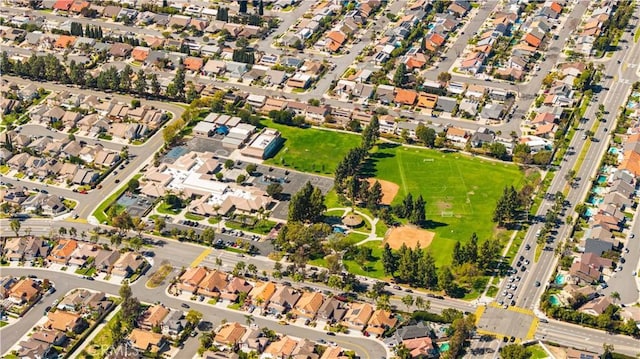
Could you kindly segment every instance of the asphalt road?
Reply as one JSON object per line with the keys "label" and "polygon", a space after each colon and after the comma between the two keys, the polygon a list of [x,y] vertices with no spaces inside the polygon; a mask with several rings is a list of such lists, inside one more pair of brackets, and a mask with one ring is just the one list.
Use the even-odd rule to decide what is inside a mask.
{"label": "asphalt road", "polygon": [[[57,290],[56,294],[45,298],[42,302],[36,305],[17,323],[1,330],[2,340],[0,344],[0,352],[4,353],[25,334],[34,323],[42,317],[42,313],[45,308],[53,303],[55,299],[76,288],[85,288],[102,291],[106,293],[117,295],[120,286],[98,281],[87,281],[71,274],[35,269],[28,270],[42,278],[47,278],[54,282]],[[341,335],[334,337],[327,336],[323,330],[318,330],[292,325],[284,326],[276,324],[277,321],[255,316],[255,324],[261,327],[269,327],[280,333],[312,340],[322,338],[328,341],[333,340],[345,348],[353,350],[364,358],[379,358],[386,357],[386,350],[380,343],[371,339]],[[143,302],[153,303],[159,300],[169,307],[177,309],[185,302],[172,296],[165,295],[165,285],[154,289],[147,289],[144,284],[147,279],[143,277],[132,286],[133,295]],[[223,319],[245,323],[246,317],[244,312],[218,309],[204,304],[190,302],[189,305],[194,309],[203,313],[203,320],[211,322],[215,328]],[[3,268],[3,275],[24,275],[24,269],[12,268]],[[190,353],[183,349],[180,354],[187,358],[193,356],[195,352]]]}

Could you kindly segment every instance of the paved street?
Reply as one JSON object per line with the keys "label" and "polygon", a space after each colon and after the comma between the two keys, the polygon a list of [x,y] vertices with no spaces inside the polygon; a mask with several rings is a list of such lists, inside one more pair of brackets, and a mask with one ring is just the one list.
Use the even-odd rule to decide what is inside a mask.
{"label": "paved street", "polygon": [[[43,278],[48,278],[54,282],[57,289],[56,294],[45,298],[42,302],[33,307],[26,316],[21,319],[18,323],[0,330],[2,337],[0,344],[0,352],[4,353],[14,343],[41,317],[44,309],[52,304],[54,300],[72,289],[84,287],[89,289],[98,290],[117,295],[119,286],[97,281],[88,281],[81,279],[77,276],[64,273],[42,270],[34,268],[29,271]],[[261,327],[269,327],[280,333],[313,340],[321,338],[334,341],[345,348],[353,350],[364,358],[380,358],[386,356],[386,349],[376,341],[366,338],[341,335],[334,337],[327,336],[323,330],[291,325],[285,326],[277,325],[277,320],[273,320],[255,317],[255,324]],[[161,286],[155,289],[147,289],[144,284],[147,279],[143,277],[132,286],[133,294],[143,302],[152,303],[160,300],[170,308],[180,308],[183,301],[165,294],[165,286]],[[209,305],[191,302],[189,305],[194,309],[203,313],[203,320],[213,323],[214,327],[220,324],[222,319],[244,323],[246,319],[244,312],[229,310],[214,309]],[[24,270],[15,268],[3,268],[3,275],[14,275],[19,276],[24,274]],[[196,353],[183,350],[180,356],[186,358],[192,356]]]}

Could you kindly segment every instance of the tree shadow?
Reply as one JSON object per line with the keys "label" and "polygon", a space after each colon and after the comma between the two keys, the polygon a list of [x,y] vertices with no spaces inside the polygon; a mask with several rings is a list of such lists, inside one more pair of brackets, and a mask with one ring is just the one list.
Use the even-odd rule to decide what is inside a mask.
{"label": "tree shadow", "polygon": [[432,229],[449,226],[447,225],[449,224],[445,223],[436,221],[428,219],[419,224],[420,229]]}
{"label": "tree shadow", "polygon": [[361,166],[359,173],[363,176],[367,178],[374,177],[376,176],[377,172],[376,166],[378,161],[385,158],[391,158],[396,156],[393,154],[387,153],[375,152],[370,155],[364,162]]}

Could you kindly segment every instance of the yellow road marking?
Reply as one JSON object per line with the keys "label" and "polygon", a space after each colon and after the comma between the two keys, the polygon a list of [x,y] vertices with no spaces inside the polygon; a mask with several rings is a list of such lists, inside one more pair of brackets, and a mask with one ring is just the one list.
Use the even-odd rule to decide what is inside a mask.
{"label": "yellow road marking", "polygon": [[82,223],[88,223],[87,219],[83,218],[79,218],[75,219],[71,218],[67,218],[65,221],[69,222]]}
{"label": "yellow road marking", "polygon": [[482,306],[478,306],[475,313],[476,321],[476,327],[480,321],[480,319],[486,309],[486,307],[481,305]]}
{"label": "yellow road marking", "polygon": [[364,346],[350,342],[343,341],[339,340],[335,340],[336,343],[341,343],[346,345],[355,347],[361,350],[362,350],[362,352],[365,356],[368,359],[370,358],[369,354],[367,350]]}
{"label": "yellow road marking", "polygon": [[514,306],[511,306],[507,309],[509,310],[524,314],[532,316],[534,316],[534,314],[532,310],[518,307]]}
{"label": "yellow road marking", "polygon": [[534,335],[536,331],[538,326],[539,320],[537,317],[535,317],[527,333],[526,338],[526,339],[530,340],[534,338]]}
{"label": "yellow road marking", "polygon": [[195,267],[199,265],[212,251],[211,249],[207,248],[192,262],[190,266],[193,267]]}

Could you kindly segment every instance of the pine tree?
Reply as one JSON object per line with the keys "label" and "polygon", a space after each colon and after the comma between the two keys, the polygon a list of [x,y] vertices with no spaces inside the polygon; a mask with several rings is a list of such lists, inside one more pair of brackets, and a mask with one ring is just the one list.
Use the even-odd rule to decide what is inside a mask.
{"label": "pine tree", "polygon": [[402,206],[402,218],[406,218],[410,216],[413,211],[413,198],[411,193],[408,193],[406,197],[403,199]]}
{"label": "pine tree", "polygon": [[420,225],[426,221],[425,206],[426,204],[421,194],[414,203],[411,213],[409,217],[409,222],[416,225]]}
{"label": "pine tree", "polygon": [[264,9],[263,0],[260,0],[258,10],[258,15],[263,16],[264,14]]}
{"label": "pine tree", "polygon": [[440,287],[444,290],[447,295],[451,296],[455,293],[457,289],[457,285],[455,282],[455,278],[449,267],[445,266],[439,270],[438,282]]}
{"label": "pine tree", "polygon": [[369,190],[366,202],[366,206],[370,211],[374,212],[380,204],[383,196],[381,185],[377,180]]}
{"label": "pine tree", "polygon": [[247,12],[247,0],[239,0],[239,13],[244,14],[248,13]]}
{"label": "pine tree", "polygon": [[389,243],[385,243],[383,253],[382,255],[383,267],[385,274],[393,276],[396,271],[398,267],[398,259],[396,255],[395,255],[390,247]]}
{"label": "pine tree", "polygon": [[465,253],[465,261],[468,262],[473,263],[477,263],[478,257],[478,238],[475,232],[474,232],[471,237],[470,241],[466,246],[464,251]]}
{"label": "pine tree", "polygon": [[406,80],[406,66],[402,61],[398,66],[394,75],[393,79],[393,83],[398,87],[402,87]]}
{"label": "pine tree", "polygon": [[460,241],[456,241],[454,245],[454,247],[452,257],[452,263],[454,266],[458,266],[464,263],[465,261],[464,252],[462,249]]}
{"label": "pine tree", "polygon": [[435,260],[432,255],[429,251],[424,251],[424,253],[420,259],[418,263],[418,270],[420,278],[420,286],[430,289],[435,289],[438,285],[438,274],[436,265]]}
{"label": "pine tree", "polygon": [[403,243],[403,244],[399,251],[398,268],[397,272],[397,276],[398,280],[404,283],[410,282],[414,272],[414,265],[412,255],[412,250]]}
{"label": "pine tree", "polygon": [[146,80],[146,76],[143,70],[141,69],[137,72],[136,76],[135,85],[135,91],[139,96],[143,96],[146,92],[148,86]]}
{"label": "pine tree", "polygon": [[478,263],[478,268],[482,270],[486,270],[490,268],[494,257],[494,252],[489,239],[481,244],[480,250],[478,256],[477,265]]}
{"label": "pine tree", "polygon": [[154,72],[151,76],[151,83],[150,83],[152,94],[156,97],[158,97],[160,94],[161,90],[161,86],[155,73]]}

